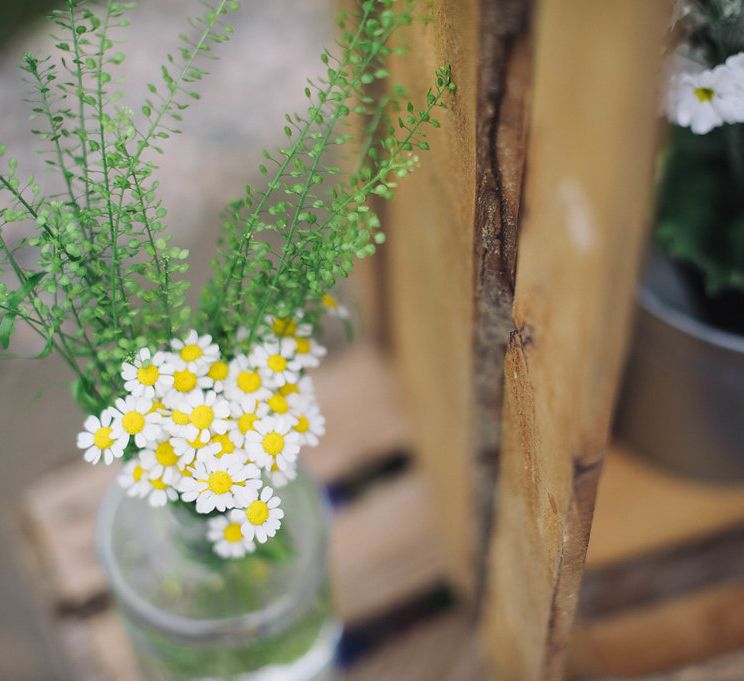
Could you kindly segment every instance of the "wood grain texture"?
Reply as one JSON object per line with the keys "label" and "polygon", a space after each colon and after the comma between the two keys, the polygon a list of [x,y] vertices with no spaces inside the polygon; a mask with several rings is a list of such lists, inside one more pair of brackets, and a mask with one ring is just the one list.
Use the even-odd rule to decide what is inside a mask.
{"label": "wood grain texture", "polygon": [[634,0],[602,4],[589,0],[541,0],[536,15],[533,102],[514,309],[515,328],[505,360],[504,438],[492,554],[492,572],[484,623],[485,640],[500,681],[552,681],[561,678],[565,651],[571,630],[588,541],[595,495],[628,332],[632,295],[645,236],[643,225],[650,193],[656,129],[656,82],[665,17],[663,4]]}
{"label": "wood grain texture", "polygon": [[511,313],[514,289],[517,241],[523,177],[526,159],[526,142],[531,71],[530,12],[532,0],[508,0],[500,2],[481,0],[480,41],[480,58],[476,120],[476,178],[473,270],[473,308],[474,461],[473,480],[477,521],[477,546],[475,559],[477,599],[486,582],[488,547],[492,533],[493,506],[501,433],[504,355],[509,336],[514,327]]}
{"label": "wood grain texture", "polygon": [[397,367],[405,388],[415,450],[424,464],[437,507],[447,509],[435,515],[449,562],[451,576],[464,591],[471,591],[474,584],[473,556],[475,531],[473,489],[473,388],[472,384],[473,246],[477,80],[479,58],[478,31],[480,17],[479,0],[434,0],[431,5],[432,22],[412,27],[406,39],[413,57],[392,64],[393,79],[405,85],[414,101],[423,101],[437,67],[450,63],[458,93],[449,101],[449,110],[436,115],[444,125],[430,135],[431,151],[426,154],[420,169],[400,184],[397,197],[386,209],[386,227],[389,237],[385,244],[392,340]]}
{"label": "wood grain texture", "polygon": [[[586,679],[635,677],[692,664],[711,657],[744,648],[744,583],[722,584],[679,598],[664,601],[639,608],[624,610],[601,618],[578,622],[571,644],[569,666],[572,678]],[[698,676],[694,681],[708,681],[708,677]],[[744,678],[743,666],[739,678]]]}

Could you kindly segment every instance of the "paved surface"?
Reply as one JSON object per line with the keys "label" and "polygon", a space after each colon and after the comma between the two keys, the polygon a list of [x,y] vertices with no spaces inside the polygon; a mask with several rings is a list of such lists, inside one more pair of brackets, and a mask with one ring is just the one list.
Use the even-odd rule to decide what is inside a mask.
{"label": "paved surface", "polygon": [[[192,280],[197,284],[207,276],[219,211],[225,201],[239,194],[245,182],[258,181],[253,169],[257,166],[261,148],[280,142],[282,113],[303,107],[303,80],[318,73],[320,49],[329,37],[328,0],[273,0],[269,3],[244,0],[242,9],[232,22],[236,30],[235,40],[222,48],[224,59],[211,65],[211,76],[201,85],[203,99],[188,113],[183,134],[168,145],[159,173],[164,201],[170,211],[169,222],[179,244],[192,248]],[[57,361],[50,359],[40,362],[18,361],[0,364],[0,597],[0,678],[9,681],[61,681],[69,678],[44,620],[35,604],[33,584],[23,575],[10,532],[15,498],[31,480],[54,464],[77,456],[73,441],[82,418],[67,393],[68,372]],[[155,79],[163,54],[176,45],[172,38],[183,28],[177,17],[198,4],[192,0],[147,0],[132,14],[133,28],[129,31],[126,64],[130,93],[144,92],[145,83]],[[4,46],[0,54],[0,139],[26,170],[42,167],[29,142],[26,106],[20,102],[24,89],[16,68],[25,48],[42,53],[46,50],[48,26],[43,22]]]}

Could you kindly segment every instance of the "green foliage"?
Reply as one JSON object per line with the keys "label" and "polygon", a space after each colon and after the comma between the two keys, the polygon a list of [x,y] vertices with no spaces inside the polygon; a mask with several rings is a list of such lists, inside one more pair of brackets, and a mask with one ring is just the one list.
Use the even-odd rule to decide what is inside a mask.
{"label": "green foliage", "polygon": [[[368,202],[372,197],[392,198],[398,182],[418,165],[417,152],[429,150],[425,130],[441,126],[435,115],[453,88],[449,66],[437,70],[434,84],[420,105],[407,101],[404,88],[387,82],[389,57],[405,53],[390,43],[396,31],[412,22],[416,0],[362,0],[353,16],[340,15],[337,55],[325,50],[321,57],[326,74],[306,86],[307,112],[285,116],[286,147],[266,152],[260,171],[268,180],[264,191],[248,186],[243,196],[229,205],[211,280],[202,292],[200,308],[194,320],[184,301],[188,252],[171,244],[164,222],[167,213],[158,198],[153,161],[162,141],[176,133],[184,111],[199,95],[195,86],[206,74],[201,65],[212,57],[213,45],[228,40],[233,30],[225,23],[226,14],[238,8],[236,0],[203,0],[204,14],[193,20],[177,54],[167,56],[158,81],[147,85],[147,94],[136,113],[119,103],[123,94],[113,88],[115,70],[126,58],[117,48],[116,33],[129,23],[125,13],[134,3],[105,0],[66,0],[64,8],[52,13],[57,29],[58,60],[25,55],[22,66],[32,90],[33,133],[45,144],[46,162],[66,188],[63,196],[46,194],[34,178],[19,177],[16,160],[10,159],[0,181],[9,202],[0,212],[0,271],[15,274],[16,289],[0,284],[0,346],[7,350],[19,319],[44,338],[42,357],[55,350],[76,373],[73,395],[87,411],[98,412],[121,393],[120,364],[142,347],[158,348],[191,324],[211,333],[228,353],[240,327],[248,328],[248,344],[260,333],[266,315],[295,316],[301,309],[307,322],[316,323],[323,294],[350,272],[355,258],[368,257],[385,238]],[[18,222],[32,227],[31,235],[11,244],[6,227]],[[344,168],[334,165],[329,153],[341,145],[348,150]]]}
{"label": "green foliage", "polygon": [[[656,243],[673,258],[698,269],[703,274],[707,295],[714,296],[729,291],[744,291],[744,124],[727,124],[704,135],[696,135],[684,128],[672,127],[664,155],[657,210]],[[674,29],[674,42],[684,41],[688,48],[688,56],[712,68],[723,62],[730,56],[744,51],[744,2],[740,0],[692,0],[686,2]]]}
{"label": "green foliage", "polygon": [[[731,170],[727,152],[731,140],[724,127],[716,129],[706,135],[696,135],[684,128],[674,128],[664,162],[657,212],[657,241],[666,252],[674,258],[698,268],[704,273],[707,293],[712,296],[728,289],[744,291],[744,190]],[[744,149],[739,148],[736,153],[742,154]]]}
{"label": "green foliage", "polygon": [[[121,392],[119,369],[121,362],[143,345],[160,346],[189,321],[190,312],[184,305],[188,251],[170,245],[163,221],[167,213],[158,199],[151,152],[160,152],[159,141],[168,138],[191,100],[198,96],[192,85],[205,75],[199,64],[210,57],[210,48],[230,36],[223,17],[237,5],[227,0],[205,2],[204,15],[191,21],[195,36],[184,36],[178,56],[169,55],[161,71],[161,82],[148,85],[148,96],[143,102],[144,125],[136,122],[133,112],[118,104],[122,93],[111,89],[114,72],[126,56],[115,49],[114,33],[129,23],[125,15],[132,2],[66,0],[64,8],[51,14],[58,31],[59,60],[25,55],[22,66],[32,89],[32,113],[37,127],[32,132],[45,143],[48,165],[63,179],[65,197],[46,196],[34,178],[19,178],[15,159],[9,160],[0,180],[9,197],[9,205],[0,211],[0,270],[14,272],[18,289],[0,289],[0,341],[6,350],[17,320],[23,320],[44,339],[43,356],[54,348],[77,374],[73,395],[86,410],[95,412]],[[32,224],[34,233],[13,246],[6,240],[7,226],[16,222]],[[33,262],[31,269],[20,263]]]}
{"label": "green foliage", "polygon": [[[239,326],[248,328],[247,345],[259,333],[267,315],[290,318],[302,308],[306,321],[316,321],[322,295],[350,272],[355,258],[369,257],[384,239],[377,216],[369,209],[369,199],[375,196],[392,199],[398,180],[413,170],[418,160],[415,152],[429,149],[424,129],[440,125],[433,114],[444,105],[444,97],[454,89],[449,67],[440,68],[421,108],[404,101],[405,89],[393,84],[385,97],[373,97],[369,85],[390,78],[386,65],[391,54],[404,52],[389,43],[398,28],[411,23],[414,1],[374,0],[360,3],[359,16],[341,16],[337,56],[325,50],[320,59],[326,68],[325,76],[309,83],[305,93],[309,103],[306,113],[285,116],[287,145],[273,152],[263,151],[266,162],[259,171],[268,178],[264,191],[248,186],[243,197],[228,206],[219,256],[214,260],[214,275],[201,296],[200,327],[208,329],[219,342],[233,339]],[[338,144],[356,149],[351,171],[346,174],[326,156]]]}

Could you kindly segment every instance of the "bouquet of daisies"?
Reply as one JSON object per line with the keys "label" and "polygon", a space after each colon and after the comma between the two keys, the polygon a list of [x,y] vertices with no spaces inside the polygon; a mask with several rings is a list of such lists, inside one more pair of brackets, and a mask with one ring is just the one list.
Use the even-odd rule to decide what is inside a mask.
{"label": "bouquet of daisies", "polygon": [[[312,327],[295,319],[268,319],[269,333],[245,353],[238,348],[224,354],[211,337],[191,330],[185,338],[172,340],[169,348],[152,352],[146,347],[138,351],[132,361],[122,363],[121,375],[126,393],[98,416],[90,415],[76,441],[90,464],[111,463],[128,452],[127,461],[118,479],[129,495],[147,500],[153,506],[162,506],[173,500],[193,504],[197,513],[210,515],[208,536],[220,556],[235,559],[255,550],[255,542],[263,543],[276,534],[283,516],[280,497],[274,491],[296,477],[298,454],[303,446],[316,446],[324,432],[324,420],[316,400],[311,378],[304,372],[318,365],[326,350],[311,336]],[[333,304],[333,311],[344,310]]]}
{"label": "bouquet of daisies", "polygon": [[[418,152],[429,149],[425,131],[441,126],[435,115],[454,88],[449,67],[438,68],[431,88],[417,105],[408,99],[405,89],[389,81],[388,59],[406,51],[390,43],[398,31],[412,22],[416,0],[360,0],[352,12],[339,15],[337,49],[321,54],[323,75],[306,83],[307,111],[286,115],[283,126],[286,143],[274,151],[264,150],[259,173],[267,179],[263,188],[250,187],[226,207],[213,263],[213,276],[201,290],[196,311],[186,305],[188,250],[174,245],[164,223],[168,212],[159,200],[153,154],[165,153],[160,144],[176,133],[186,110],[199,96],[197,88],[214,47],[232,37],[227,18],[239,8],[236,0],[203,0],[204,15],[191,19],[179,52],[169,55],[137,106],[124,105],[130,93],[116,90],[115,72],[125,59],[118,33],[129,24],[129,4],[112,0],[68,0],[55,12],[57,59],[27,54],[21,66],[32,89],[33,133],[43,141],[49,167],[58,174],[63,193],[46,194],[34,177],[22,177],[14,157],[0,173],[0,188],[9,202],[0,211],[0,347],[9,351],[17,324],[23,323],[40,338],[39,358],[56,352],[74,374],[73,396],[89,415],[77,442],[90,464],[125,462],[120,481],[129,494],[153,505],[182,504],[209,518],[209,535],[221,557],[240,557],[277,534],[283,515],[278,490],[295,476],[301,447],[317,445],[325,427],[307,371],[326,353],[317,340],[325,313],[347,316],[329,293],[351,270],[355,259],[370,256],[385,239],[369,199],[392,199],[398,182],[418,166]],[[343,164],[335,165],[338,149],[346,152]]]}

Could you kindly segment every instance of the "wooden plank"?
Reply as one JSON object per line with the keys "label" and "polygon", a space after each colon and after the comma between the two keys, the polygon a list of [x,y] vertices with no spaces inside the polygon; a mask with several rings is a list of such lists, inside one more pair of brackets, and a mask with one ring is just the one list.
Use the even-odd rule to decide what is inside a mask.
{"label": "wooden plank", "polygon": [[505,377],[504,438],[492,554],[493,569],[484,621],[484,638],[501,681],[535,681],[561,679],[565,649],[570,635],[587,546],[595,495],[629,324],[632,297],[644,236],[643,224],[651,187],[657,107],[656,83],[665,19],[664,4],[635,0],[607,4],[583,0],[542,0],[537,9],[533,102],[522,230],[519,247],[514,312],[516,328],[507,351]]}
{"label": "wooden plank", "polygon": [[[569,668],[572,675],[583,680],[610,677],[631,677],[671,669],[744,647],[744,583],[719,585],[681,598],[667,600],[640,608],[622,610],[604,617],[578,623],[571,645]],[[708,677],[699,676],[700,681]]]}
{"label": "wooden plank", "polygon": [[411,421],[415,451],[425,466],[437,506],[448,509],[435,517],[449,562],[451,576],[463,590],[471,591],[474,584],[474,539],[472,382],[473,259],[476,109],[478,83],[480,0],[434,0],[428,9],[432,22],[412,26],[405,40],[415,57],[392,63],[393,78],[408,89],[414,101],[423,101],[437,67],[450,63],[458,89],[448,111],[436,114],[443,127],[430,135],[431,151],[427,153],[421,168],[400,184],[397,199],[385,208],[386,226],[389,237],[385,246],[392,343],[407,396],[405,403]]}
{"label": "wooden plank", "polygon": [[634,608],[667,599],[683,596],[706,587],[727,582],[744,583],[744,525],[716,535],[671,548],[667,548],[600,567],[588,569],[583,579],[579,608],[581,616],[585,618],[601,617],[618,610]]}
{"label": "wooden plank", "polygon": [[643,678],[637,681],[741,681],[744,668],[744,650],[736,653],[717,657],[700,664],[690,666],[670,672]]}
{"label": "wooden plank", "polygon": [[740,483],[723,485],[677,476],[644,461],[622,446],[616,444],[610,448],[599,487],[592,534],[587,559],[587,567],[602,567],[660,550],[698,541],[744,524],[744,486]]}
{"label": "wooden plank", "polygon": [[364,658],[355,666],[351,668],[346,676],[346,681],[431,681],[486,681],[487,677],[472,632],[472,623],[464,613],[458,612],[441,616],[433,621],[421,624],[403,633],[392,642]]}
{"label": "wooden plank", "polygon": [[319,403],[326,420],[326,433],[318,447],[304,450],[302,456],[309,470],[320,479],[327,482],[335,481],[368,464],[409,448],[410,440],[408,425],[404,418],[400,391],[389,364],[381,354],[370,343],[351,346],[337,358],[331,357],[313,373]]}
{"label": "wooden plank", "polygon": [[359,502],[345,509],[335,520],[331,548],[331,574],[336,610],[345,623],[352,624],[365,620],[375,614],[387,611],[397,603],[419,594],[441,581],[445,573],[445,563],[441,545],[436,534],[425,481],[418,474],[408,474],[395,480],[378,486],[365,494]]}

